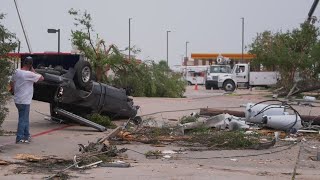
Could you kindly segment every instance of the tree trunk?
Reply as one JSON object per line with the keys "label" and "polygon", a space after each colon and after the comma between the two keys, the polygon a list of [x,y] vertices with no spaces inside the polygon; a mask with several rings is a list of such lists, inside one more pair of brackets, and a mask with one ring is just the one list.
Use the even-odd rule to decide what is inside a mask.
{"label": "tree trunk", "polygon": [[[293,92],[290,96],[305,92],[313,91],[318,90],[320,89],[320,84],[314,84],[313,86],[309,87],[308,86],[304,87],[299,86],[299,90],[295,92]],[[281,96],[285,96],[288,95],[289,92],[287,91],[283,92],[282,92],[277,95]]]}
{"label": "tree trunk", "polygon": [[96,70],[97,82],[101,82],[102,80],[103,75],[103,71],[102,67],[101,68],[100,66],[96,67],[96,68],[95,72]]}

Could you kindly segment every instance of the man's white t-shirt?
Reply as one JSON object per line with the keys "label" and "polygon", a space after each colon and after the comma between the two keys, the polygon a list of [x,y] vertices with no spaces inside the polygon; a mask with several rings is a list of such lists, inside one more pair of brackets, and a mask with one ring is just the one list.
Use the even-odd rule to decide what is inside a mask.
{"label": "man's white t-shirt", "polygon": [[41,75],[39,74],[34,73],[30,71],[28,71],[17,69],[13,75],[12,78],[12,80],[14,84],[14,102],[17,104],[31,104],[34,89],[33,88],[33,84],[38,81],[41,77]]}

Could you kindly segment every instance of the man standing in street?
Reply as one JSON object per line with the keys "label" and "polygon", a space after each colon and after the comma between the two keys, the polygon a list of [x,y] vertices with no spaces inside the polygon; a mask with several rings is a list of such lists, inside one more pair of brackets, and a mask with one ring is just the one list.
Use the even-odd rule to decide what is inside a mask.
{"label": "man standing in street", "polygon": [[19,118],[17,131],[16,138],[16,143],[29,143],[31,139],[29,131],[29,119],[30,105],[32,100],[33,94],[34,89],[33,88],[34,83],[44,80],[43,76],[35,72],[35,71],[32,65],[33,61],[32,57],[28,56],[23,61],[21,69],[17,69],[14,73],[12,77],[11,83],[11,89],[13,89],[14,97],[14,101],[19,113]]}

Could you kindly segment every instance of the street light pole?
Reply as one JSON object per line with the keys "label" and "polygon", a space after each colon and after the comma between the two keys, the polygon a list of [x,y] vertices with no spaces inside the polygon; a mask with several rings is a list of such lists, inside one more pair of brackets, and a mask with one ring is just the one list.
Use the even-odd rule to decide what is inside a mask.
{"label": "street light pole", "polygon": [[58,34],[58,55],[60,52],[60,29],[57,30]]}
{"label": "street light pole", "polygon": [[169,41],[169,37],[168,36],[169,32],[170,32],[172,31],[167,31],[167,66],[169,66],[168,62],[169,56],[168,58],[168,53]]}
{"label": "street light pole", "polygon": [[188,43],[190,42],[186,41],[186,55],[185,56],[187,60],[188,58]]}
{"label": "street light pole", "polygon": [[244,17],[240,18],[242,19],[242,62],[244,59]]}
{"label": "street light pole", "polygon": [[58,53],[60,53],[60,29],[47,29],[47,32],[50,33],[58,33]]}
{"label": "street light pole", "polygon": [[129,62],[131,58],[131,19],[133,18],[129,18],[129,50],[128,48],[129,52]]}

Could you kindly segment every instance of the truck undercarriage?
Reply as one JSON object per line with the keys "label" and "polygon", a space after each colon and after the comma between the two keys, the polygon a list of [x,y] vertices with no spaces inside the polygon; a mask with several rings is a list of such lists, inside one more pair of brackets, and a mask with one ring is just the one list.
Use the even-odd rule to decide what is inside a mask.
{"label": "truck undercarriage", "polygon": [[[87,61],[80,59],[80,55],[66,55],[64,60],[61,55],[51,57],[47,55],[31,55],[34,60],[34,65],[35,71],[43,75],[44,79],[45,80],[34,84],[34,92],[33,99],[40,101],[50,103],[50,111],[52,119],[62,119],[68,121],[76,121],[86,125],[88,125],[101,131],[105,130],[102,127],[84,118],[91,114],[96,113],[109,116],[111,119],[118,118],[133,118],[136,116],[139,106],[134,105],[133,100],[129,98],[124,89],[120,89],[101,83],[96,82],[92,80],[94,76],[90,65]],[[69,61],[65,61],[67,57]],[[24,58],[22,55],[22,62]]]}

